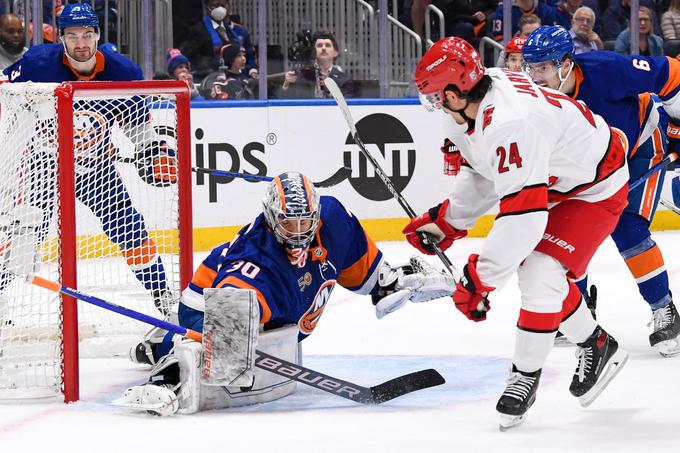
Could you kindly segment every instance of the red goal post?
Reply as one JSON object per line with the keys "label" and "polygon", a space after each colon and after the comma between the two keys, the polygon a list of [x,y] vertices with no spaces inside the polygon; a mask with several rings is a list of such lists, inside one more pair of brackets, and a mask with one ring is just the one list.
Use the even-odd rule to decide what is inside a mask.
{"label": "red goal post", "polygon": [[[58,278],[63,285],[78,289],[79,275],[104,298],[118,304],[157,315],[170,309],[189,282],[193,272],[192,253],[190,95],[187,85],[181,81],[137,81],[133,82],[69,82],[58,84],[3,84],[0,88],[0,140],[10,151],[0,162],[8,171],[7,182],[0,190],[0,218],[7,217],[14,230],[3,229],[5,244],[0,239],[0,250],[18,248],[18,236],[29,230],[31,240],[36,251],[36,268]],[[142,328],[99,318],[109,316],[97,313],[80,323],[78,301],[62,295],[59,312],[55,315],[53,306],[25,283],[10,279],[2,285],[0,299],[0,348],[5,354],[0,359],[0,395],[17,393],[18,397],[50,394],[59,388],[66,402],[79,400],[79,337],[105,338],[105,343],[112,343],[111,338],[139,333]],[[13,213],[39,203],[40,221],[26,229]],[[174,150],[176,173],[170,170],[167,158],[168,150]],[[43,192],[55,195],[54,200],[32,202],[43,196]],[[49,357],[54,345],[55,341],[58,357]],[[155,172],[160,172],[158,185]]]}

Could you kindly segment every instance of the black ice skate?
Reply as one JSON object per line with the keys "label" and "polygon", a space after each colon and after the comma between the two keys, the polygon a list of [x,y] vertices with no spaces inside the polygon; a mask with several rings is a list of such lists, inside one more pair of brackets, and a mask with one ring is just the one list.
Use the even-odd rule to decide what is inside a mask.
{"label": "black ice skate", "polygon": [[677,309],[672,302],[665,307],[653,310],[653,317],[652,321],[654,325],[653,332],[649,337],[650,345],[657,349],[662,356],[669,357],[680,354],[680,320]]}
{"label": "black ice skate", "polygon": [[505,431],[523,423],[525,418],[525,414],[535,401],[537,389],[542,369],[529,373],[519,371],[513,363],[511,374],[507,381],[507,386],[503,394],[498,401],[496,408],[500,415],[500,430]]}
{"label": "black ice skate", "polygon": [[579,397],[580,404],[584,407],[589,406],[599,395],[626,363],[628,356],[627,352],[619,348],[617,341],[598,325],[592,335],[585,341],[578,344],[576,355],[579,361],[569,389],[573,396]]}

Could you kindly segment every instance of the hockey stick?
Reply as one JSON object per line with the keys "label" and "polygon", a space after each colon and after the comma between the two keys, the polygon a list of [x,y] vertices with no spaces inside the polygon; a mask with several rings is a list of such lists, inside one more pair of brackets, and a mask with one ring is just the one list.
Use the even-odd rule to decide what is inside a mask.
{"label": "hockey stick", "polygon": [[680,215],[680,208],[679,208],[674,204],[664,199],[661,199],[660,202],[663,206],[675,213],[679,215]]}
{"label": "hockey stick", "polygon": [[[427,369],[404,375],[378,385],[370,387],[365,387],[330,376],[257,350],[256,352],[255,366],[275,374],[288,378],[331,394],[363,404],[379,404],[418,390],[436,386],[446,383],[444,379],[435,369]],[[33,275],[28,277],[28,282],[51,291],[60,293],[160,328],[198,342],[202,342],[202,334],[197,332],[112,303],[96,297],[82,293],[76,290],[37,276]]]}
{"label": "hockey stick", "polygon": [[[324,80],[326,86],[340,108],[356,144],[358,145],[361,152],[371,164],[374,168],[376,173],[391,194],[398,202],[410,218],[416,217],[416,213],[396,188],[374,157],[370,153],[364,144],[359,135],[344,96],[338,85],[333,79],[329,77]],[[429,241],[437,255],[451,275],[457,280],[460,280],[460,275],[449,259],[443,252],[438,245],[431,241]]]}
{"label": "hockey stick", "polygon": [[[192,167],[192,171],[199,173],[204,173],[217,176],[240,178],[247,181],[260,182],[268,182],[273,180],[274,178],[270,176],[252,175],[252,174],[227,171],[201,167]],[[313,185],[318,188],[326,188],[334,186],[349,178],[352,170],[348,167],[341,167],[332,175],[327,179],[317,182],[312,182]]]}
{"label": "hockey stick", "polygon": [[628,188],[629,192],[633,191],[634,189],[643,184],[650,177],[654,174],[668,167],[670,164],[678,159],[678,154],[674,152],[671,152],[660,162],[655,165],[648,170],[642,175],[633,182],[629,182],[629,186]]}

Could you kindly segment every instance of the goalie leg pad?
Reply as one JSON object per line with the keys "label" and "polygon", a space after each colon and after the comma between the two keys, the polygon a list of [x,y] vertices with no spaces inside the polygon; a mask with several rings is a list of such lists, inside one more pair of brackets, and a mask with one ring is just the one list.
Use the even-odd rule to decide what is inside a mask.
{"label": "goalie leg pad", "polygon": [[249,290],[226,287],[204,289],[205,309],[203,332],[203,355],[202,383],[209,385],[250,387],[253,383],[255,352],[258,341],[259,317],[259,310],[255,290]]}
{"label": "goalie leg pad", "polygon": [[[228,408],[270,402],[284,397],[291,394],[296,390],[297,382],[275,374],[259,367],[254,369],[254,380],[251,387],[222,387],[201,385],[200,410],[207,410]],[[262,351],[290,362],[301,364],[301,354],[297,338],[299,331],[297,324],[260,333],[259,340],[259,347]],[[262,365],[268,365],[265,359],[258,359],[263,361]]]}

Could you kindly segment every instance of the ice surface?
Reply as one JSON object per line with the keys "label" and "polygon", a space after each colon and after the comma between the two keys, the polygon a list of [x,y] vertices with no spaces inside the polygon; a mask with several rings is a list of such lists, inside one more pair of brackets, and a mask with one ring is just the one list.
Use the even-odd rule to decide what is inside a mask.
{"label": "ice surface", "polygon": [[[598,319],[631,354],[627,365],[593,405],[584,410],[567,390],[576,362],[573,348],[555,348],[546,363],[537,397],[524,426],[500,434],[495,404],[504,384],[514,346],[515,325],[519,307],[516,279],[491,298],[492,309],[486,322],[474,325],[457,312],[449,299],[408,306],[378,321],[369,300],[337,288],[314,334],[304,342],[305,366],[364,385],[374,385],[404,373],[434,366],[448,381],[443,386],[414,393],[378,406],[365,407],[301,385],[295,395],[276,402],[241,409],[162,418],[130,413],[107,404],[122,394],[126,387],[144,381],[145,371],[123,359],[81,359],[81,402],[69,405],[54,400],[33,402],[5,402],[0,404],[0,449],[10,452],[93,452],[202,450],[210,452],[269,451],[373,452],[570,451],[676,451],[680,424],[680,357],[663,358],[648,346],[650,312],[610,240],[596,255],[591,268],[591,281],[599,287]],[[673,290],[680,295],[680,235],[676,231],[654,234],[665,256]],[[467,239],[457,242],[448,253],[454,263],[463,264],[470,252],[479,251],[482,239]],[[413,251],[404,242],[379,244],[392,262],[405,260]]]}

